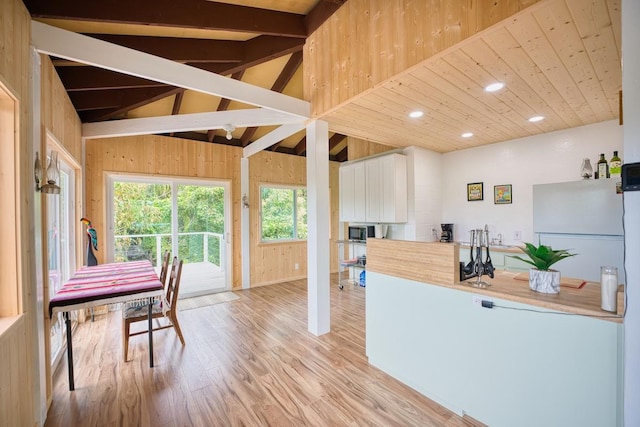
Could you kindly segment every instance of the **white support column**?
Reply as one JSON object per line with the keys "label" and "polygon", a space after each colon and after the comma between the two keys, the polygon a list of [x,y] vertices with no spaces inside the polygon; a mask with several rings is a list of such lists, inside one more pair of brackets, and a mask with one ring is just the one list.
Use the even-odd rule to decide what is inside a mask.
{"label": "white support column", "polygon": [[[624,321],[624,426],[640,426],[640,266],[637,262],[640,258],[640,225],[638,221],[640,217],[640,192],[624,192],[625,261],[626,279],[626,315]],[[624,121],[623,136],[624,140],[623,159],[624,163],[640,162],[640,143],[638,142],[640,109],[640,54],[635,46],[640,38],[640,29],[637,24],[640,19],[640,4],[636,1],[622,1],[622,27],[623,65],[622,76]]]}
{"label": "white support column", "polygon": [[330,332],[330,287],[329,238],[330,234],[329,195],[329,163],[328,140],[328,123],[321,121],[315,121],[307,125],[306,132],[307,154],[307,222],[308,226],[307,249],[308,307],[308,331],[318,336]]}
{"label": "white support column", "polygon": [[[47,413],[46,381],[48,361],[46,357],[45,344],[45,334],[49,335],[50,331],[45,331],[44,318],[40,314],[36,319],[37,331],[33,338],[38,350],[38,356],[34,368],[34,391],[38,396],[38,404],[34,409],[34,419],[39,421],[40,425],[44,425]],[[42,152],[41,111],[41,58],[37,51],[31,46],[31,112],[32,123],[31,138],[33,151],[39,153],[41,165],[46,165],[46,152]],[[45,313],[43,290],[44,289],[42,239],[42,205],[40,193],[35,193],[33,201],[33,211],[28,213],[29,220],[33,225],[33,253],[35,253],[35,267],[36,313]]]}
{"label": "white support column", "polygon": [[[241,159],[241,242],[242,276],[242,288],[246,289],[250,288],[250,235],[249,208],[244,206],[244,196],[249,196],[249,160],[246,156]],[[257,200],[250,200],[249,203],[257,203]]]}

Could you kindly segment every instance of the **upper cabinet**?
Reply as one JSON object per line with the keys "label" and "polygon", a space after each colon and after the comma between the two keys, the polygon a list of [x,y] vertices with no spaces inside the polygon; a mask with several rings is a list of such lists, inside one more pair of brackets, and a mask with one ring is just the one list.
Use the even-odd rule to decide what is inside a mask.
{"label": "upper cabinet", "polygon": [[407,166],[406,155],[395,153],[360,161],[342,164],[340,168],[340,221],[350,222],[402,223],[407,221]]}
{"label": "upper cabinet", "polygon": [[340,206],[340,221],[345,222],[366,222],[365,211],[365,193],[366,189],[365,184],[365,165],[363,161],[358,163],[346,164],[341,165],[339,172]]}

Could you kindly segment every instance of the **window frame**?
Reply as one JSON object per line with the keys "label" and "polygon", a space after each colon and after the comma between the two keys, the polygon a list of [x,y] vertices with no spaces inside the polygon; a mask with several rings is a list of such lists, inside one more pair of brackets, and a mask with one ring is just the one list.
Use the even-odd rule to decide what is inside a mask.
{"label": "window frame", "polygon": [[264,218],[263,211],[263,201],[262,196],[264,188],[291,190],[293,191],[293,199],[294,203],[292,221],[293,219],[293,235],[298,237],[298,212],[299,208],[297,202],[298,197],[297,192],[300,190],[307,190],[306,185],[275,184],[269,183],[260,183],[258,190],[258,198],[259,202],[258,213],[258,224],[259,240],[260,244],[273,244],[293,242],[307,242],[307,238],[301,238],[295,237],[291,238],[271,239],[265,239],[263,235],[263,222]]}

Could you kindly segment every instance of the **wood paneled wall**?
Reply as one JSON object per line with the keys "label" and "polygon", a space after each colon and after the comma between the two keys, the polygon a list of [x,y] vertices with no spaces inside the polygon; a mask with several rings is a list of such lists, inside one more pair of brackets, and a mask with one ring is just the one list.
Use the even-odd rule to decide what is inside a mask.
{"label": "wood paneled wall", "polygon": [[[99,233],[103,233],[106,228],[106,181],[105,172],[112,172],[194,178],[226,180],[231,182],[232,217],[233,277],[233,288],[241,288],[240,219],[240,160],[242,153],[241,148],[146,134],[145,136],[114,138],[98,140],[87,140],[85,150],[85,193],[86,203],[85,216],[91,219]],[[100,262],[104,262],[104,252],[97,253]]]}
{"label": "wood paneled wall", "polygon": [[[147,135],[135,137],[87,140],[85,150],[86,204],[85,215],[90,218],[98,230],[106,230],[106,189],[105,172],[113,172],[196,178],[230,180],[232,189],[233,271],[233,289],[241,288],[241,276],[240,179],[240,160],[242,153],[240,148],[158,136]],[[264,151],[251,157],[249,162],[250,186],[250,227],[251,285],[257,286],[306,277],[306,242],[275,243],[265,244],[259,241],[259,186],[266,183],[285,185],[306,185],[306,158]],[[332,218],[331,271],[337,271],[336,241],[338,234],[338,164],[330,161],[331,213]],[[104,255],[99,252],[100,262]],[[300,269],[293,268],[297,262]]]}
{"label": "wood paneled wall", "polygon": [[353,137],[348,137],[347,141],[348,147],[348,159],[349,161],[371,156],[395,149],[397,148],[386,145],[377,143]]}
{"label": "wood paneled wall", "polygon": [[49,57],[41,54],[41,119],[43,127],[61,144],[66,152],[78,165],[82,165],[82,151],[81,122],[72,103],[71,102]]}
{"label": "wood paneled wall", "polygon": [[[251,157],[249,164],[250,186],[250,231],[251,283],[253,287],[307,277],[307,241],[300,242],[264,243],[260,242],[260,186],[265,184],[306,186],[306,158],[288,155],[268,151],[264,151]],[[338,221],[339,196],[338,185],[338,164],[330,161],[330,188],[331,218],[330,267],[332,272],[337,272],[337,255]],[[295,270],[295,263],[299,268]]]}
{"label": "wood paneled wall", "polygon": [[406,0],[350,0],[308,38],[304,48],[304,98],[310,101],[313,117],[319,117],[351,99],[432,56],[526,8],[540,0],[509,0],[488,2],[439,0],[420,1]]}
{"label": "wood paneled wall", "polygon": [[14,204],[2,207],[1,213],[6,209],[14,209],[14,221],[17,244],[10,239],[2,239],[0,245],[9,245],[18,263],[12,267],[17,269],[18,283],[0,283],[0,287],[17,286],[19,318],[0,318],[0,367],[0,426],[28,426],[36,424],[38,397],[35,386],[37,363],[36,294],[34,285],[35,277],[35,260],[33,246],[34,225],[31,221],[34,197],[33,184],[33,153],[30,136],[31,111],[30,68],[30,16],[20,0],[1,0],[0,5],[0,79],[18,101],[19,111],[16,118],[18,142],[16,157],[17,162],[16,187],[17,196]]}

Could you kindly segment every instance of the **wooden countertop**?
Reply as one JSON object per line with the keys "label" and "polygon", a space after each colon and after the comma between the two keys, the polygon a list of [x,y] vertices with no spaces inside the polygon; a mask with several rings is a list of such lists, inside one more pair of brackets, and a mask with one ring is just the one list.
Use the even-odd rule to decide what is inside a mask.
{"label": "wooden countertop", "polygon": [[553,310],[595,317],[605,320],[621,323],[623,318],[622,314],[624,310],[624,297],[621,286],[618,295],[618,314],[605,311],[600,308],[601,302],[601,292],[599,283],[589,282],[580,289],[562,286],[558,294],[546,294],[532,291],[529,287],[528,281],[516,280],[515,276],[520,273],[501,270],[495,272],[494,280],[483,275],[481,280],[490,284],[488,288],[477,288],[472,285],[478,278],[473,278],[448,287],[472,293],[479,294],[525,304],[537,306]]}
{"label": "wooden countertop", "polygon": [[[594,317],[599,319],[621,323],[624,311],[624,292],[618,292],[618,313],[612,313],[601,310],[601,295],[599,283],[589,282],[580,289],[562,286],[559,294],[546,294],[535,292],[529,289],[528,281],[516,280],[515,276],[520,273],[496,269],[494,280],[485,275],[481,279],[491,285],[487,288],[476,288],[471,285],[478,278],[472,278],[460,283],[458,271],[459,265],[458,252],[459,244],[455,243],[421,242],[380,239],[367,240],[367,270],[379,273],[413,280],[430,285],[446,287],[458,290],[569,313]],[[439,271],[446,267],[446,275]],[[514,247],[513,251],[520,251]]]}

